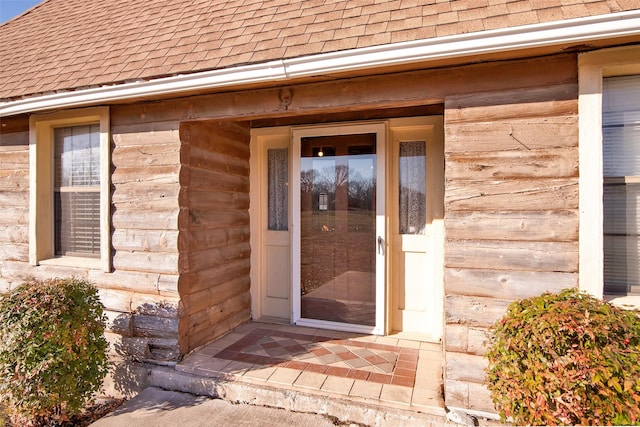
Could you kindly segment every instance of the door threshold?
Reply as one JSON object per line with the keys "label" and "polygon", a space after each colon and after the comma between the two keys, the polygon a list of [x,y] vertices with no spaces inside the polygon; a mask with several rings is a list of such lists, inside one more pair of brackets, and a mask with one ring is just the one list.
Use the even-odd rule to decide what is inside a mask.
{"label": "door threshold", "polygon": [[440,344],[443,342],[440,340],[436,340],[432,338],[425,334],[415,332],[395,331],[391,331],[387,336],[394,338],[413,341],[426,342],[431,343]]}
{"label": "door threshold", "polygon": [[347,332],[371,335],[383,335],[382,331],[374,326],[370,326],[353,324],[323,320],[301,318],[294,322],[294,326],[299,326],[330,330]]}
{"label": "door threshold", "polygon": [[282,325],[292,325],[290,319],[268,316],[261,316],[261,317],[257,319],[253,319],[250,321],[257,323],[273,324]]}

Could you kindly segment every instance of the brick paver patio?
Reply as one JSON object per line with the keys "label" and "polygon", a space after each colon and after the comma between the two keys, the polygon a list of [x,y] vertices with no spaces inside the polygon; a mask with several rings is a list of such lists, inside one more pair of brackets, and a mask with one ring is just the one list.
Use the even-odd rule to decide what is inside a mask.
{"label": "brick paver patio", "polygon": [[406,407],[438,409],[444,407],[442,396],[442,349],[440,344],[402,339],[391,336],[377,336],[283,325],[279,325],[251,322],[238,328],[226,336],[191,353],[176,368],[181,371],[205,376],[250,383],[256,383],[346,397],[371,403],[398,405]]}

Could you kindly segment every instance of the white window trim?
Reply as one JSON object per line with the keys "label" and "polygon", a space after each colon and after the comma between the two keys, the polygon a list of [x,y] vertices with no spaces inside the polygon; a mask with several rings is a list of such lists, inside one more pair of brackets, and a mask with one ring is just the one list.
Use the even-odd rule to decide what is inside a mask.
{"label": "white window trim", "polygon": [[[32,115],[30,119],[29,147],[30,157],[29,245],[29,260],[31,265],[55,265],[97,269],[107,272],[111,271],[110,210],[110,171],[109,108],[105,107],[90,108],[64,111],[46,114]],[[54,243],[53,183],[54,169],[54,127],[83,125],[99,122],[100,130],[100,195],[100,258],[94,258],[55,256]]]}
{"label": "white window trim", "polygon": [[640,74],[640,46],[635,46],[606,49],[582,54],[579,57],[579,158],[580,171],[579,186],[580,225],[579,238],[579,288],[599,298],[603,298],[604,262],[603,235],[603,166],[602,143],[602,102],[603,78],[608,77],[635,74]]}

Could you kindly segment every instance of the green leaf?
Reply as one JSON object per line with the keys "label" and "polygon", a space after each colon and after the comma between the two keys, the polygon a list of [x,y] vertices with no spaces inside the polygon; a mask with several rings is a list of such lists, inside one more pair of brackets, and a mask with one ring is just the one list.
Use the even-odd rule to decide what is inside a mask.
{"label": "green leaf", "polygon": [[[625,420],[635,423],[640,417],[640,319],[637,314],[621,310],[572,288],[556,294],[546,293],[540,296],[514,302],[509,307],[505,316],[490,328],[492,335],[487,355],[487,383],[497,409],[503,419],[511,417],[516,424],[610,424]],[[544,396],[554,396],[548,401]]]}
{"label": "green leaf", "polygon": [[19,286],[0,300],[0,395],[0,399],[11,413],[20,415],[26,420],[46,419],[51,423],[59,423],[81,408],[89,397],[100,388],[108,368],[107,345],[104,335],[106,319],[96,290],[90,283],[74,279],[58,279],[41,281],[34,280]]}

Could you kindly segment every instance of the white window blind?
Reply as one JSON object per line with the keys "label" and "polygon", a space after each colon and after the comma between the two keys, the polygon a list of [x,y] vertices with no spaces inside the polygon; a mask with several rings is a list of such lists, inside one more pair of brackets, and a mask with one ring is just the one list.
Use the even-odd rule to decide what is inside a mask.
{"label": "white window blind", "polygon": [[54,191],[55,237],[55,255],[99,256],[100,252],[100,140],[99,125],[91,125],[56,128],[54,133],[55,151],[55,180]]}
{"label": "white window blind", "polygon": [[622,295],[640,294],[640,112],[640,76],[604,78],[603,97],[603,168],[604,186],[603,190],[604,220],[604,293]]}

